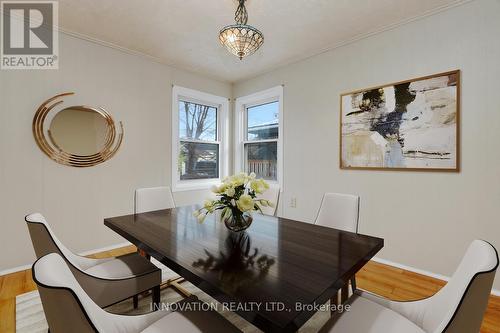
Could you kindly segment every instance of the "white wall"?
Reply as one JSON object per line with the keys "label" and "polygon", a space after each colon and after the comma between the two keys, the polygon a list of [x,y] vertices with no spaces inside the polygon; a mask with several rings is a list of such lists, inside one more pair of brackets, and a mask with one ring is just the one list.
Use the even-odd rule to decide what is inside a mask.
{"label": "white wall", "polygon": [[[26,214],[37,211],[44,214],[64,243],[76,251],[85,251],[124,242],[120,237],[103,225],[103,217],[133,213],[133,192],[135,188],[170,184],[171,172],[171,86],[175,84],[222,96],[231,97],[231,85],[206,78],[152,62],[146,59],[60,34],[60,69],[48,71],[0,71],[0,242],[2,250],[0,257],[0,271],[31,263],[35,257],[24,220]],[[44,100],[58,93],[76,91],[76,97],[67,99],[65,106],[83,104],[104,107],[118,120],[123,122],[125,132],[123,144],[116,156],[109,161],[95,167],[80,169],[57,164],[44,155],[37,147],[31,131],[32,120],[36,109]],[[206,196],[203,192],[175,194],[176,203],[180,205],[199,202]]]}
{"label": "white wall", "polygon": [[[235,98],[284,83],[284,175],[283,216],[310,222],[314,220],[323,192],[331,191],[361,194],[361,220],[360,229],[362,233],[380,236],[385,239],[385,247],[379,256],[385,259],[448,276],[452,274],[467,246],[475,238],[487,239],[500,249],[500,151],[499,147],[500,119],[499,93],[500,89],[500,0],[477,0],[461,6],[279,69],[234,86]],[[462,69],[462,160],[460,173],[345,171],[339,170],[339,95],[344,92],[436,73],[455,69]],[[290,208],[291,197],[297,197],[297,209]],[[495,288],[500,290],[500,278],[496,278]]]}

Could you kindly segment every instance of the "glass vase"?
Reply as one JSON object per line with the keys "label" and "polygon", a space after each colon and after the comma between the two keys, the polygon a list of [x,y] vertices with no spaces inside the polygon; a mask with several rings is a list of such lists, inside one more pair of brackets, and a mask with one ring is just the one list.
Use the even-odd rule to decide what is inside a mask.
{"label": "glass vase", "polygon": [[252,216],[250,213],[246,212],[243,213],[239,212],[237,213],[233,213],[229,216],[224,219],[225,224],[228,229],[234,232],[239,232],[247,229],[251,224],[253,220]]}

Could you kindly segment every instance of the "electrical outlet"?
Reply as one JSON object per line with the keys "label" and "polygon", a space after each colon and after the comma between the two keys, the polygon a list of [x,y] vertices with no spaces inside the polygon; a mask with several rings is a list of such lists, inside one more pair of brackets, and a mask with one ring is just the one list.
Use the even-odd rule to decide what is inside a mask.
{"label": "electrical outlet", "polygon": [[292,197],[290,203],[290,207],[292,208],[296,208],[297,206],[297,199],[296,197]]}

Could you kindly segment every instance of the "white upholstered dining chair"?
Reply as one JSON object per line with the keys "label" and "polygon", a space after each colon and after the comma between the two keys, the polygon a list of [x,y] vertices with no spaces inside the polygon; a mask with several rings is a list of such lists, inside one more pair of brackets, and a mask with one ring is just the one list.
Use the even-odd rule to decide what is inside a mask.
{"label": "white upholstered dining chair", "polygon": [[315,221],[315,224],[342,230],[355,233],[358,233],[359,215],[360,197],[355,195],[335,193],[325,193],[322,200],[318,214]]}
{"label": "white upholstered dining chair", "polygon": [[279,202],[280,190],[279,186],[278,186],[271,184],[267,190],[263,193],[258,195],[256,199],[262,199],[270,201],[272,204],[272,206],[265,207],[261,207],[263,215],[275,216],[277,212],[278,202]]}
{"label": "white upholstered dining chair", "polygon": [[153,211],[175,208],[175,204],[171,189],[165,185],[161,187],[144,188],[136,189],[135,193],[134,208],[135,215],[136,214]]}
{"label": "white upholstered dining chair", "polygon": [[487,242],[480,240],[475,240],[469,247],[459,266],[448,283],[438,292],[433,296],[422,300],[405,302],[390,301],[366,292],[356,291],[356,295],[349,301],[351,307],[350,311],[334,315],[326,325],[322,328],[321,332],[344,333],[479,333],[483,317],[488,301],[496,271],[499,264],[498,254],[495,248]]}
{"label": "white upholstered dining chair", "polygon": [[[175,208],[175,203],[172,192],[170,187],[166,186],[160,186],[162,187],[140,188],[135,190],[134,201],[134,212],[137,214],[155,211]],[[139,252],[149,260],[156,266],[160,268],[162,273],[162,281],[171,286],[186,296],[190,295],[187,290],[179,286],[181,277],[169,268],[154,258],[152,258],[147,254],[139,250]]]}
{"label": "white upholstered dining chair", "polygon": [[94,259],[80,256],[75,254],[67,248],[63,244],[55,235],[50,226],[41,214],[35,213],[25,217],[37,259],[49,253],[57,253],[65,259],[75,277],[82,287],[95,303],[103,308],[131,297],[134,297],[134,306],[137,307],[138,295],[148,290],[152,290],[153,301],[158,303],[160,295],[161,273],[160,269],[138,254],[134,253],[116,257],[101,259]]}
{"label": "white upholstered dining chair", "polygon": [[62,257],[55,252],[42,257],[35,262],[32,269],[33,279],[37,285],[45,314],[49,327],[49,332],[56,333],[78,332],[83,333],[91,332],[110,333],[156,333],[170,332],[181,333],[204,332],[239,332],[239,330],[215,311],[200,311],[202,303],[195,298],[189,298],[182,301],[193,303],[183,308],[187,311],[158,311],[143,315],[120,315],[109,313],[102,309],[89,297],[76,280]]}
{"label": "white upholstered dining chair", "polygon": [[[359,217],[360,197],[355,195],[336,193],[325,193],[323,197],[317,217],[314,224],[337,229],[354,233],[358,233]],[[354,276],[351,280],[351,285],[353,293],[356,289],[356,281]]]}

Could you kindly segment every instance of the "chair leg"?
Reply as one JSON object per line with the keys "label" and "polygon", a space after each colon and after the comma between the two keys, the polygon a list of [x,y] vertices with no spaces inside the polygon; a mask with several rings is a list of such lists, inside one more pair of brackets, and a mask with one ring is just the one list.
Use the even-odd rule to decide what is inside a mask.
{"label": "chair leg", "polygon": [[[340,293],[340,302],[338,298],[338,293],[333,296],[330,301],[331,306],[332,305],[337,305],[335,306],[343,305],[349,298],[349,282],[348,282],[341,288]],[[352,291],[353,295],[356,288],[356,284],[355,277],[353,276],[350,281],[351,283]],[[332,313],[334,312],[333,310]]]}
{"label": "chair leg", "polygon": [[133,298],[133,308],[136,309],[138,308],[138,297],[139,297],[138,295],[134,295]]}
{"label": "chair leg", "polygon": [[340,304],[342,305],[348,300],[349,296],[349,284],[347,283],[342,287],[341,292],[341,299]]}
{"label": "chair leg", "polygon": [[152,289],[152,294],[153,310],[156,311],[160,309],[161,303],[161,291],[160,284]]}
{"label": "chair leg", "polygon": [[356,279],[354,275],[351,279],[351,285],[353,295],[354,293],[355,292],[357,288],[356,283]]}
{"label": "chair leg", "polygon": [[331,297],[330,302],[330,308],[332,316],[337,310],[336,309],[338,308],[339,302],[338,292],[333,296]]}

